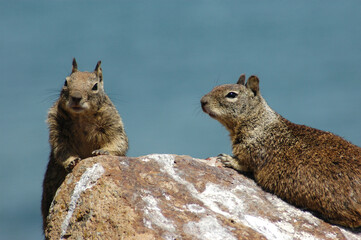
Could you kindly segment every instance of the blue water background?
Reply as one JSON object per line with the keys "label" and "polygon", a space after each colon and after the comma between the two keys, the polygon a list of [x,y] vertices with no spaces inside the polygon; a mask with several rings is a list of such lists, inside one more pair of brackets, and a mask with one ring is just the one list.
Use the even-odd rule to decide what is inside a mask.
{"label": "blue water background", "polygon": [[70,73],[72,57],[77,57],[79,70],[92,72],[98,60],[102,60],[105,88],[122,116],[130,142],[129,156],[138,156],[153,153],[167,153],[184,154],[202,158],[231,152],[228,133],[219,123],[201,112],[199,99],[217,85],[236,82],[241,73],[259,75],[262,94],[272,108],[285,117],[294,122],[333,132],[361,146],[361,2],[357,0],[339,1],[180,1],[159,0],[153,1],[84,1],[56,0],[24,1],[2,1],[0,3],[0,148],[1,152],[0,169],[0,239],[42,239],[40,205],[42,180],[48,159],[48,131],[45,121],[48,109],[57,97],[65,77]]}

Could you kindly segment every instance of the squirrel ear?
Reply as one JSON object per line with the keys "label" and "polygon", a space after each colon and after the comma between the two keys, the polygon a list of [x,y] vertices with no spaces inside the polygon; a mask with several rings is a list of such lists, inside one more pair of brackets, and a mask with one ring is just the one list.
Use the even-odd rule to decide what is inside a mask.
{"label": "squirrel ear", "polygon": [[246,87],[251,90],[253,91],[251,92],[253,92],[255,96],[259,93],[259,80],[257,76],[252,75],[252,77],[251,75],[247,81],[246,86]]}
{"label": "squirrel ear", "polygon": [[78,71],[76,59],[74,58],[73,57],[72,68],[72,73],[77,72]]}
{"label": "squirrel ear", "polygon": [[101,83],[102,79],[102,74],[101,61],[98,61],[98,62],[95,68],[94,72],[99,78]]}
{"label": "squirrel ear", "polygon": [[245,78],[246,78],[245,74],[241,74],[237,82],[237,84],[245,85]]}

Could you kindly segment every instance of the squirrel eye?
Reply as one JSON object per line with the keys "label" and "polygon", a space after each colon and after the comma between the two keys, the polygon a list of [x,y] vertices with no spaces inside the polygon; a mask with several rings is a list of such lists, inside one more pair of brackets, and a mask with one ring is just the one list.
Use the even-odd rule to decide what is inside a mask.
{"label": "squirrel eye", "polygon": [[234,92],[230,92],[225,96],[228,98],[234,98],[238,96],[238,94]]}
{"label": "squirrel eye", "polygon": [[94,85],[92,89],[94,91],[96,91],[98,88],[98,83],[94,84]]}
{"label": "squirrel eye", "polygon": [[64,85],[66,88],[68,85],[67,80],[65,80]]}

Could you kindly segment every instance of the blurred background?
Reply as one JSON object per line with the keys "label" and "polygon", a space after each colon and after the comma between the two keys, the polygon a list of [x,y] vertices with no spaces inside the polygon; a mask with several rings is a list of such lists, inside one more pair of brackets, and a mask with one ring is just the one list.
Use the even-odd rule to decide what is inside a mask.
{"label": "blurred background", "polygon": [[169,153],[190,155],[197,158],[206,158],[223,152],[232,153],[227,130],[201,111],[199,99],[217,85],[236,82],[241,73],[259,75],[262,94],[272,108],[286,118],[294,122],[333,132],[360,146],[361,138],[361,2],[357,0],[341,1],[224,1],[177,1],[161,0],[149,1],[39,0],[35,1],[0,1],[0,69],[1,73],[0,104],[0,146],[1,150],[0,171],[0,239],[42,239],[40,205],[43,175],[48,161],[49,150],[47,126],[45,122],[48,109],[57,98],[66,76],[70,73],[72,58],[76,57],[80,71],[93,71],[98,60],[102,60],[105,88],[122,116],[130,142],[129,156],[138,156],[153,153]]}

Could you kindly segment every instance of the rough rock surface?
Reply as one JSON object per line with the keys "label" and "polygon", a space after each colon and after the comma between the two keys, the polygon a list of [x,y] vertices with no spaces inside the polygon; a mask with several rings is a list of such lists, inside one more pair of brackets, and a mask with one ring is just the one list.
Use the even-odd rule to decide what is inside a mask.
{"label": "rough rock surface", "polygon": [[100,156],[82,160],[67,177],[58,191],[50,209],[49,224],[45,231],[45,237],[51,239],[210,239],[214,240],[233,239],[361,239],[361,234],[356,234],[344,229],[329,224],[315,217],[311,213],[300,210],[286,203],[270,193],[265,192],[250,179],[230,169],[224,168],[212,158],[208,160],[194,159],[188,156],[167,155],[149,155],[136,158],[126,157]]}

